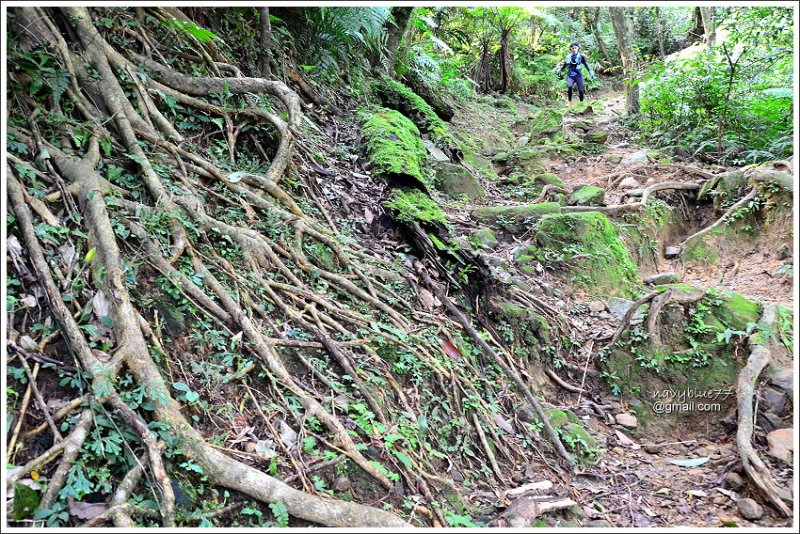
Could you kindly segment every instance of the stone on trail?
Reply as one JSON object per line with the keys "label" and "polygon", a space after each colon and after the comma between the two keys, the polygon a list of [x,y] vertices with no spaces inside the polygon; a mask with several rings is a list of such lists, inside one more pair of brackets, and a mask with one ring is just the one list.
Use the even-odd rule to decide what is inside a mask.
{"label": "stone on trail", "polygon": [[476,177],[468,170],[464,166],[441,162],[436,165],[435,170],[436,177],[435,182],[435,187],[441,191],[454,198],[465,197],[470,201],[474,201],[481,198],[485,195],[485,191]]}
{"label": "stone on trail", "polygon": [[590,185],[578,185],[569,197],[568,202],[570,205],[585,206],[601,206],[605,205],[605,190],[599,187]]}
{"label": "stone on trail", "polygon": [[605,311],[606,307],[606,306],[605,302],[601,301],[591,301],[588,306],[591,313],[592,312],[600,312]]}
{"label": "stone on trail", "polygon": [[652,285],[660,285],[676,283],[680,282],[680,277],[677,273],[671,272],[664,272],[666,273],[661,273],[650,276],[644,279],[645,284]]}
{"label": "stone on trail", "polygon": [[744,480],[738,473],[734,472],[727,472],[723,478],[723,484],[735,491],[740,490],[745,487],[746,482]]}
{"label": "stone on trail", "polygon": [[617,188],[621,190],[637,189],[641,187],[641,183],[632,177],[626,177],[618,184]]}
{"label": "stone on trail", "polygon": [[664,252],[664,257],[667,259],[673,259],[679,257],[681,253],[681,246],[666,246]]}
{"label": "stone on trail", "polygon": [[634,165],[640,165],[648,163],[648,155],[646,150],[640,150],[626,156],[620,161],[620,165],[624,167]]}
{"label": "stone on trail", "polygon": [[438,147],[434,143],[430,142],[425,142],[426,149],[436,162],[449,162],[450,158]]}
{"label": "stone on trail", "polygon": [[560,177],[553,173],[542,173],[535,176],[533,180],[534,184],[551,185],[563,188],[564,186],[564,182]]}
{"label": "stone on trail", "polygon": [[585,141],[596,144],[606,144],[609,135],[607,131],[600,131],[595,131],[587,133],[584,137]]}
{"label": "stone on trail", "polygon": [[[612,314],[620,318],[622,318],[628,310],[634,303],[634,302],[627,299],[616,297],[610,297],[606,303],[609,310]],[[644,305],[633,315],[633,319],[642,319],[644,315]]]}
{"label": "stone on trail", "polygon": [[737,500],[737,506],[741,515],[747,519],[754,520],[760,519],[763,515],[763,510],[762,506],[752,499],[746,498]]}
{"label": "stone on trail", "polygon": [[622,413],[615,416],[616,423],[626,428],[636,428],[638,424],[636,417],[631,414]]}
{"label": "stone on trail", "polygon": [[793,438],[793,428],[783,428],[770,432],[767,436],[767,440],[769,448],[768,453],[772,456],[792,466],[793,451],[794,447]]}

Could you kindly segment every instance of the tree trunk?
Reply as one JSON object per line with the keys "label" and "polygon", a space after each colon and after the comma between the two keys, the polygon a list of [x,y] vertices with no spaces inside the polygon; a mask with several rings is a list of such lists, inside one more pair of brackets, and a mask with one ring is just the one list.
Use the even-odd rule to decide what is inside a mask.
{"label": "tree trunk", "polygon": [[623,8],[615,7],[609,7],[609,13],[614,30],[620,54],[627,86],[626,89],[626,109],[629,114],[635,114],[639,112],[639,91],[636,78],[636,59],[631,44],[631,37],[625,19]]}
{"label": "tree trunk", "polygon": [[655,13],[656,33],[659,52],[660,57],[662,61],[665,56],[664,30],[663,25],[661,18],[661,12],[659,6],[655,6]]}
{"label": "tree trunk", "polygon": [[509,48],[509,39],[510,29],[504,29],[501,33],[500,63],[501,71],[501,85],[500,92],[505,93],[509,88],[511,81],[511,60]]}
{"label": "tree trunk", "polygon": [[386,49],[386,55],[388,71],[391,76],[396,62],[396,55],[407,29],[413,9],[413,7],[395,7],[391,9],[391,13],[394,19],[394,23],[389,25],[388,30],[388,35]]}
{"label": "tree trunk", "polygon": [[713,18],[715,9],[714,7],[699,7],[703,29],[704,41],[710,46],[714,46],[716,39],[716,32]]}
{"label": "tree trunk", "polygon": [[271,54],[271,24],[269,11],[269,7],[261,7],[260,49],[260,72],[262,77],[268,79],[271,77],[271,70],[270,66]]}
{"label": "tree trunk", "polygon": [[688,39],[690,42],[694,42],[704,37],[705,33],[703,24],[701,11],[699,7],[696,7],[693,13],[692,26],[688,33]]}
{"label": "tree trunk", "polygon": [[597,43],[601,53],[601,54],[610,67],[614,64],[608,52],[607,47],[603,39],[599,29],[599,25],[600,7],[595,8],[594,16],[590,23],[590,29]]}

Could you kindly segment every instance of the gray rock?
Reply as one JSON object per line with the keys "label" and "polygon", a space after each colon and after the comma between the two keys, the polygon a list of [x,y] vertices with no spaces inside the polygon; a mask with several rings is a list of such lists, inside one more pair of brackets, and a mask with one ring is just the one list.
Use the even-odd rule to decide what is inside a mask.
{"label": "gray rock", "polygon": [[676,273],[672,272],[667,272],[651,275],[644,279],[645,284],[652,285],[662,285],[667,284],[676,283],[680,282],[680,275]]}
{"label": "gray rock", "polygon": [[627,177],[620,182],[617,187],[621,190],[627,190],[639,188],[641,187],[641,183],[634,178],[630,177]]}
{"label": "gray rock", "polygon": [[[610,297],[606,303],[609,311],[614,315],[620,318],[622,318],[628,310],[633,304],[633,302],[629,300],[617,297]],[[644,316],[644,310],[640,308],[633,316],[633,320],[641,320]]]}
{"label": "gray rock", "polygon": [[664,252],[664,258],[669,259],[677,258],[681,253],[681,247],[677,246],[666,246]]}
{"label": "gray rock", "polygon": [[723,478],[723,484],[735,491],[738,491],[745,487],[746,482],[738,473],[732,472],[727,472]]}
{"label": "gray rock", "polygon": [[351,482],[346,476],[340,476],[335,479],[333,486],[334,491],[341,492],[348,491],[351,487]]}
{"label": "gray rock", "polygon": [[793,371],[792,369],[778,369],[776,370],[770,370],[768,374],[770,378],[770,384],[786,391],[792,391],[794,382]]}
{"label": "gray rock", "polygon": [[593,131],[585,135],[584,140],[591,143],[600,144],[605,144],[608,139],[608,135],[609,135],[607,131]]}
{"label": "gray rock", "polygon": [[778,250],[778,258],[779,260],[783,260],[788,259],[791,254],[791,250],[788,244],[783,244]]}
{"label": "gray rock", "polygon": [[784,422],[782,418],[773,413],[767,412],[759,412],[757,419],[757,425],[761,427],[765,432],[769,433],[781,429],[787,428],[791,426]]}
{"label": "gray rock", "polygon": [[763,509],[754,499],[744,498],[737,501],[737,506],[740,514],[747,519],[754,520],[760,519],[763,515]]}
{"label": "gray rock", "polygon": [[622,159],[620,163],[622,166],[626,166],[646,164],[648,160],[647,152],[645,150],[641,150],[634,153],[630,154]]}
{"label": "gray rock", "polygon": [[605,311],[606,307],[606,304],[602,301],[593,301],[589,303],[588,307],[591,312],[600,312]]}
{"label": "gray rock", "polygon": [[585,526],[592,528],[611,528],[611,524],[606,520],[600,519],[594,519],[596,520],[589,521]]}
{"label": "gray rock", "polygon": [[771,388],[767,388],[762,391],[764,405],[764,409],[773,413],[779,416],[782,414],[786,405],[786,394],[782,391]]}
{"label": "gray rock", "polygon": [[438,147],[434,144],[430,142],[426,142],[425,144],[428,151],[435,161],[440,162],[449,162],[450,158]]}
{"label": "gray rock", "polygon": [[638,424],[636,417],[630,414],[622,413],[615,416],[616,423],[626,428],[636,428]]}
{"label": "gray rock", "polygon": [[528,144],[530,140],[530,136],[523,136],[519,138],[518,138],[516,142],[516,146],[518,147],[522,147]]}

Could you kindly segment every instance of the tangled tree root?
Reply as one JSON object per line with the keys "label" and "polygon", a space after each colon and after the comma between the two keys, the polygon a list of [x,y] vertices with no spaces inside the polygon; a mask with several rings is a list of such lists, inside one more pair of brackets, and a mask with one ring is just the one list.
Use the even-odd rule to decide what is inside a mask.
{"label": "tangled tree root", "polygon": [[737,389],[738,424],[736,442],[741,460],[747,474],[775,507],[786,517],[791,516],[791,510],[784,501],[793,501],[790,491],[777,485],[772,478],[769,470],[754,449],[751,442],[753,431],[753,398],[755,384],[762,370],[769,364],[771,353],[769,346],[770,342],[770,332],[773,332],[776,324],[776,305],[765,302],[760,325],[760,332],[751,335],[748,342],[751,352],[746,365],[739,374]]}
{"label": "tangled tree root", "polygon": [[[511,470],[540,452],[513,436],[502,435],[491,415],[501,409],[513,421],[515,404],[486,374],[497,372],[469,359],[443,360],[435,342],[446,337],[456,324],[447,316],[423,320],[435,333],[423,338],[411,329],[419,314],[398,289],[389,261],[345,243],[311,186],[302,204],[281,183],[295,157],[302,160],[303,137],[300,98],[282,82],[244,76],[212,43],[193,42],[192,54],[161,48],[161,32],[175,32],[170,26],[147,27],[146,18],[189,20],[177,9],[138,10],[136,30],[126,29],[142,49],[121,49],[88,8],[25,8],[13,12],[26,37],[25,51],[49,42],[69,81],[61,99],[36,101],[23,90],[14,90],[20,107],[9,132],[26,149],[9,158],[7,190],[25,252],[15,259],[19,273],[29,268],[31,286],[38,280],[63,341],[75,356],[78,371],[88,376],[89,388],[56,413],[49,413],[43,399],[35,398],[37,408],[52,418],[21,436],[30,438],[49,429],[58,440],[56,422],[81,409],[62,441],[24,466],[27,473],[64,455],[52,474],[43,506],[55,503],[97,413],[112,417],[137,437],[105,512],[84,526],[113,522],[117,526],[134,527],[141,518],[174,527],[179,521],[165,443],[149,426],[163,425],[211,483],[264,503],[283,503],[291,516],[327,526],[407,527],[410,523],[380,508],[333,499],[315,489],[306,474],[334,463],[305,466],[298,446],[292,451],[280,442],[282,467],[295,472],[283,479],[303,484],[303,492],[230,455],[256,460],[260,456],[213,444],[186,419],[193,407],[178,402],[169,389],[175,373],[184,373],[176,349],[158,338],[162,329],[147,289],[128,280],[134,261],[192,306],[195,320],[226,335],[238,356],[252,358],[230,374],[232,390],[254,404],[262,430],[281,440],[259,402],[272,399],[286,419],[340,460],[347,460],[395,498],[405,490],[415,522],[447,525],[440,492],[452,490],[453,481],[435,474],[440,468],[470,470],[502,485],[511,478]],[[450,417],[462,422],[475,451],[471,457],[431,456],[433,437],[387,443],[384,439],[408,421],[423,429],[421,392],[395,380],[391,361],[365,341],[379,325],[386,344],[419,363]],[[571,461],[522,379],[471,327],[468,319],[452,305],[447,307],[457,322],[493,358],[537,410],[559,455]],[[201,149],[213,134],[225,140],[230,166],[237,164],[238,148],[248,142],[261,157],[264,172],[233,172]],[[190,140],[179,127],[174,105],[225,125]],[[43,240],[37,230],[39,223],[81,231],[66,237],[75,252],[72,260],[58,261],[53,240]],[[78,319],[96,303],[106,308],[105,346],[94,344]],[[156,512],[127,504],[138,486],[148,486],[160,509]],[[363,402],[375,421],[357,429],[342,404]],[[125,402],[132,387],[147,392],[152,411]],[[137,176],[127,183],[111,178],[111,165]],[[517,421],[521,434],[537,441],[534,430]],[[328,229],[309,213],[309,204],[324,215]],[[313,248],[329,251],[329,262],[309,252]],[[237,104],[211,103],[222,93]],[[381,463],[363,452],[377,447]],[[188,65],[196,77],[178,72]],[[86,131],[79,144],[71,134]],[[312,362],[311,351],[325,364]]]}

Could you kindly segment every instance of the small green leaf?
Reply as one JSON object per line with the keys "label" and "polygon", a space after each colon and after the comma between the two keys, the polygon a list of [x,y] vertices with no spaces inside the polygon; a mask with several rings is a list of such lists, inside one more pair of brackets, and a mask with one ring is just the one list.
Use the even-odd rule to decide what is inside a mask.
{"label": "small green leaf", "polygon": [[192,390],[189,386],[182,382],[176,382],[172,384],[172,385],[175,390],[183,392],[188,392]]}
{"label": "small green leaf", "polygon": [[236,183],[240,181],[247,173],[243,171],[237,171],[228,175],[227,180],[232,183]]}
{"label": "small green leaf", "polygon": [[39,493],[31,488],[23,484],[14,483],[14,499],[13,504],[14,520],[19,521],[33,514],[36,509],[39,505],[40,500]]}
{"label": "small green leaf", "polygon": [[200,397],[199,393],[192,391],[188,391],[185,396],[187,401],[187,402],[192,403],[196,402]]}
{"label": "small green leaf", "polygon": [[96,249],[94,246],[93,248],[89,250],[86,254],[84,259],[84,263],[89,263],[92,261],[96,254]]}

